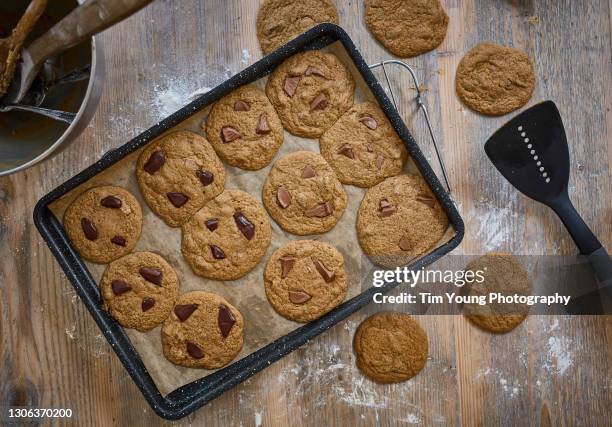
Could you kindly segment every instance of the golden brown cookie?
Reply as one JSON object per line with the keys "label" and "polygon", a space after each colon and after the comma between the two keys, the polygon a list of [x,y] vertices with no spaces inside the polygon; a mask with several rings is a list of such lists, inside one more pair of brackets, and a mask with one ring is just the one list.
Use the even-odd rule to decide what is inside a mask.
{"label": "golden brown cookie", "polygon": [[168,316],[173,307],[179,292],[179,280],[173,268],[159,255],[149,252],[135,252],[112,262],[105,271],[100,284],[100,288],[105,308],[123,327],[136,329],[143,332],[153,329],[164,321]]}
{"label": "golden brown cookie", "polygon": [[455,82],[457,94],[467,106],[476,111],[490,115],[503,115],[522,107],[531,99],[535,86],[535,76],[532,63],[526,53],[518,49],[507,47],[492,43],[481,43],[469,51],[461,60],[457,69]]}
{"label": "golden brown cookie", "polygon": [[326,130],[333,125],[340,116],[352,106],[355,87],[355,83],[351,74],[335,55],[319,51],[308,51],[292,56],[275,69],[268,80],[266,87],[266,94],[277,111],[285,129],[295,135],[310,138],[317,138]]}
{"label": "golden brown cookie", "polygon": [[222,192],[224,188],[225,172],[223,165],[207,140],[201,136],[192,132],[184,131],[177,131],[166,135],[148,145],[142,152],[138,160],[136,168],[136,174],[141,192],[151,210],[159,216],[171,227],[179,227],[207,202]]}
{"label": "golden brown cookie", "polygon": [[328,22],[338,24],[338,13],[330,0],[264,0],[259,10],[257,18],[257,34],[262,51],[266,54],[282,46],[304,32],[318,24]]}
{"label": "golden brown cookie", "polygon": [[64,215],[64,226],[71,243],[83,258],[93,262],[102,264],[110,262],[131,252],[136,245],[140,237],[143,217],[140,204],[132,194],[123,188],[114,186],[104,186],[89,189],[76,198],[67,209]]}
{"label": "golden brown cookie", "polygon": [[347,205],[347,195],[332,169],[320,155],[309,151],[297,151],[280,158],[273,166],[264,184],[262,197],[264,205],[272,218],[286,231],[293,234],[304,235],[327,232],[334,227],[341,217]]}
{"label": "golden brown cookie", "polygon": [[208,139],[220,158],[227,163],[238,168],[249,170],[258,170],[269,164],[282,144],[284,135],[282,124],[274,108],[264,93],[253,85],[243,86],[227,95],[214,104],[208,117],[206,125],[206,131]]}
{"label": "golden brown cookie", "polygon": [[338,121],[320,137],[320,148],[321,154],[332,167],[342,183],[354,185],[361,187],[370,187],[377,184],[388,177],[398,175],[402,170],[408,156],[405,146],[386,117],[377,104],[370,102],[363,102],[355,105],[340,117]]}
{"label": "golden brown cookie", "polygon": [[[510,254],[492,252],[471,261],[466,267],[466,271],[481,272],[485,281],[466,284],[462,290],[462,295],[468,296],[487,296],[491,293],[500,293],[504,295],[531,295],[533,286],[528,274],[517,258]],[[490,332],[501,333],[509,332],[521,323],[527,317],[529,306],[522,304],[504,304],[493,302],[489,304],[488,300],[486,306],[473,303],[463,305],[463,311],[467,318],[480,327]]]}
{"label": "golden brown cookie", "polygon": [[425,366],[428,355],[428,339],[426,333],[416,321],[408,314],[392,312],[384,312],[372,315],[361,323],[357,329],[354,339],[354,347],[357,366],[363,373],[375,381],[382,383],[394,383],[407,380],[417,375]]}
{"label": "golden brown cookie", "polygon": [[275,251],[270,258],[264,273],[264,279],[266,295],[273,308],[281,315],[291,320],[304,323],[317,319],[337,306],[345,299],[347,291],[347,276],[344,265],[344,259],[341,253],[331,245],[322,242],[310,240],[300,240],[288,243]]}
{"label": "golden brown cookie", "polygon": [[182,251],[183,255],[195,273],[204,277],[222,280],[234,280],[243,276],[254,268],[265,254],[271,240],[271,229],[269,221],[264,209],[256,199],[244,191],[233,189],[229,189],[208,203],[191,218],[182,228]]}
{"label": "golden brown cookie", "polygon": [[222,297],[215,294],[199,291],[194,291],[183,294],[179,297],[170,315],[164,322],[161,333],[163,352],[165,357],[172,363],[192,368],[216,369],[225,366],[239,354],[243,344],[244,319],[240,312]]}
{"label": "golden brown cookie", "polygon": [[414,258],[427,252],[442,238],[448,226],[448,219],[442,207],[431,191],[426,182],[418,175],[406,174],[389,178],[368,190],[361,203],[357,217],[357,233],[360,245],[365,253],[376,264],[387,267],[393,267],[405,265]]}
{"label": "golden brown cookie", "polygon": [[379,42],[385,46],[392,53],[401,57],[413,57],[432,50],[439,46],[445,38],[448,24],[448,17],[441,5],[439,0],[365,0],[365,20],[368,28]]}

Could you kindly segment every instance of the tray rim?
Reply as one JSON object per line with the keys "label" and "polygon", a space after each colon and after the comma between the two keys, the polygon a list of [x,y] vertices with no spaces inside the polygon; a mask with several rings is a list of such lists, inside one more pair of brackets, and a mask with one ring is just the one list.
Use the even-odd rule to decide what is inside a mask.
{"label": "tray rim", "polygon": [[408,265],[412,269],[419,269],[432,263],[458,246],[465,233],[464,223],[452,200],[437,177],[395,108],[347,33],[338,25],[325,23],[312,28],[272,53],[243,70],[119,147],[110,150],[97,161],[43,196],[36,204],[33,215],[35,225],[77,293],[132,379],[156,414],[164,419],[176,420],[188,415],[224,392],[262,370],[371,302],[373,293],[386,292],[396,287],[398,283],[392,283],[380,288],[371,287],[345,302],[319,319],[302,326],[227,367],[178,388],[165,396],[161,394],[123,328],[102,309],[97,285],[81,258],[71,246],[59,221],[47,206],[70,191],[138,149],[239,86],[250,83],[269,74],[277,65],[290,56],[301,51],[322,47],[337,41],[341,42],[348,55],[406,146],[414,162],[443,207],[456,234],[447,242]]}

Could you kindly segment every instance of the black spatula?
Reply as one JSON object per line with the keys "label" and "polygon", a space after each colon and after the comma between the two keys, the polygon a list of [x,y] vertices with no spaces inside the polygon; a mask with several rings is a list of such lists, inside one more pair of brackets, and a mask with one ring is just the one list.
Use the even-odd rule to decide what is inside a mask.
{"label": "black spatula", "polygon": [[495,166],[512,185],[527,196],[552,208],[562,221],[582,254],[586,255],[593,267],[599,282],[599,288],[605,288],[607,293],[612,297],[612,262],[606,250],[582,219],[570,201],[568,194],[568,186],[570,166],[567,140],[561,117],[557,108],[551,100],[532,107],[518,115],[493,134],[485,144],[485,151]]}

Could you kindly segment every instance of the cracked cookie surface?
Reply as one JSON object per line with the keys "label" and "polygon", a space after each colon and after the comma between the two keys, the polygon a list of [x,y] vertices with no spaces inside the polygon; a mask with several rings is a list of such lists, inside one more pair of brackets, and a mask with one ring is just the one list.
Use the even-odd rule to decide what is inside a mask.
{"label": "cracked cookie surface", "polygon": [[293,234],[304,235],[326,232],[333,228],[340,219],[347,205],[347,195],[333,170],[325,160],[318,154],[308,151],[297,151],[280,158],[273,166],[264,184],[262,197],[264,205],[272,218],[286,231]]}
{"label": "cracked cookie surface", "polygon": [[140,237],[143,217],[141,206],[133,195],[125,189],[115,186],[103,186],[90,189],[77,197],[66,210],[63,221],[65,229],[72,244],[83,258],[96,263],[105,264],[121,257],[131,252],[136,245]]}
{"label": "cracked cookie surface", "polygon": [[211,145],[206,139],[196,133],[185,131],[176,131],[162,137],[148,145],[141,154],[136,165],[136,174],[141,192],[151,210],[165,221],[170,227],[179,227],[207,202],[215,197],[223,191],[226,175],[224,167]]}
{"label": "cracked cookie surface", "polygon": [[264,93],[254,86],[248,85],[235,90],[218,101],[213,105],[205,126],[208,139],[220,158],[230,165],[247,170],[258,170],[269,164],[282,144],[284,136],[281,122],[274,108]]}
{"label": "cracked cookie surface", "polygon": [[334,247],[326,243],[310,240],[297,240],[289,243],[276,250],[269,259],[264,274],[264,279],[266,295],[273,308],[283,317],[299,322],[305,323],[320,317],[344,301],[347,293],[348,281],[342,254]]}
{"label": "cracked cookie surface", "polygon": [[248,193],[235,189],[229,189],[208,203],[193,216],[182,228],[182,253],[194,272],[203,277],[221,280],[235,280],[245,275],[254,268],[265,254],[271,240],[271,229],[267,214],[258,201]]}

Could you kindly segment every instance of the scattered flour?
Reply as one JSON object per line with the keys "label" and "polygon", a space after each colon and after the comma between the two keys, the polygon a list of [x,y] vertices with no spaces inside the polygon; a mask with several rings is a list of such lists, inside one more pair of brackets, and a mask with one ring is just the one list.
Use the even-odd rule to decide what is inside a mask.
{"label": "scattered flour", "polygon": [[573,364],[573,343],[568,337],[550,337],[547,344],[547,359],[543,366],[546,371],[556,373],[562,376]]}
{"label": "scattered flour", "polygon": [[251,58],[251,54],[249,50],[248,49],[244,49],[242,50],[241,63],[243,64],[247,64],[251,61],[249,61]]}
{"label": "scattered flour", "polygon": [[260,427],[262,424],[262,412],[256,412],[255,415],[255,425],[256,427]]}

